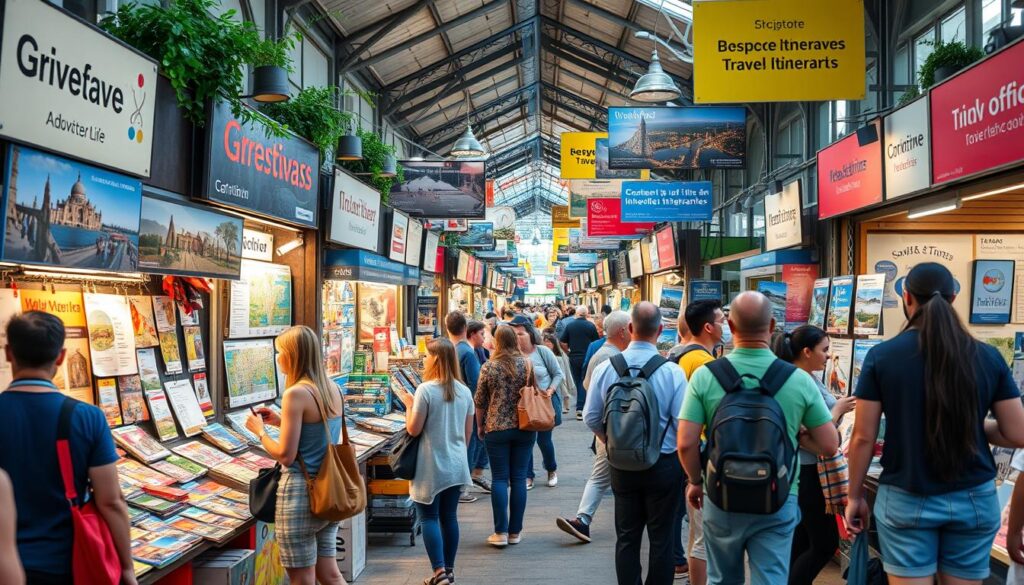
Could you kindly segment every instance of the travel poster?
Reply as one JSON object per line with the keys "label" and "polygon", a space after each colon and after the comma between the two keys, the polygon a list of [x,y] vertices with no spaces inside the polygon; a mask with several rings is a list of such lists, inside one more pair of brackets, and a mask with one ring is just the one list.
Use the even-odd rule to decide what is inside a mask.
{"label": "travel poster", "polygon": [[177,331],[160,331],[159,337],[161,353],[165,366],[165,373],[170,375],[183,373],[183,368],[177,334]]}
{"label": "travel poster", "polygon": [[136,346],[138,348],[155,347],[159,344],[153,307],[150,297],[141,295],[130,295],[128,300]]}
{"label": "travel poster", "polygon": [[844,335],[849,334],[850,326],[850,314],[853,300],[854,276],[848,275],[833,278],[832,283],[831,294],[826,329],[828,333]]}
{"label": "travel poster", "polygon": [[110,294],[84,293],[84,297],[91,354],[94,375],[104,377],[133,374],[137,373],[136,349],[134,341],[135,337],[127,296]]}
{"label": "travel poster", "polygon": [[885,274],[857,275],[856,292],[853,313],[854,317],[853,332],[857,335],[877,335],[880,330],[882,310],[882,301],[886,277]]}
{"label": "travel poster", "polygon": [[288,266],[243,259],[240,279],[230,283],[229,337],[236,338],[272,336],[280,334],[292,325],[292,285],[291,272]]}
{"label": "travel poster", "polygon": [[393,207],[417,218],[466,218],[483,219],[485,215],[485,163],[481,161],[400,161],[404,174],[404,182],[395,181],[391,188],[390,203]]}
{"label": "travel poster", "polygon": [[670,323],[674,325],[677,321],[681,310],[684,310],[685,306],[683,302],[684,298],[684,288],[681,286],[662,286],[659,304],[661,311],[663,322]]}
{"label": "travel poster", "polygon": [[152,297],[152,301],[155,314],[156,329],[160,332],[171,331],[176,331],[177,323],[177,313],[174,302],[170,297],[157,295]]}
{"label": "travel poster", "polygon": [[825,385],[829,392],[837,399],[849,395],[852,390],[850,386],[850,378],[853,361],[853,339],[830,338],[830,357],[826,363],[825,376]]}
{"label": "travel poster", "polygon": [[1015,273],[1013,260],[975,260],[973,264],[972,291],[972,297],[969,322],[973,324],[996,325],[1009,323],[1013,309],[1013,293]]}
{"label": "travel poster", "polygon": [[91,404],[95,404],[89,339],[86,323],[86,312],[82,293],[78,291],[60,291],[23,289],[18,291],[21,301],[22,312],[41,311],[55,315],[63,321],[65,328],[65,343],[66,357],[53,379],[53,383],[64,393],[76,399]]}
{"label": "travel poster", "polygon": [[[21,313],[22,309],[20,300],[18,297],[18,291],[14,289],[0,289],[0,348],[6,347],[7,343],[6,329],[8,323],[12,317]],[[13,380],[13,376],[11,364],[6,359],[5,352],[0,351],[0,392],[6,389]]]}
{"label": "travel poster", "polygon": [[231,279],[237,278],[240,270],[243,220],[239,217],[216,212],[207,206],[201,206],[160,196],[147,192],[142,197],[139,244],[139,268],[145,272]]}
{"label": "travel poster", "polygon": [[824,329],[829,297],[830,282],[830,278],[822,278],[814,280],[812,294],[812,299],[807,323]]}
{"label": "travel poster", "polygon": [[678,343],[678,330],[674,327],[664,327],[657,340],[657,348],[663,355]]}
{"label": "travel poster", "polygon": [[815,264],[784,264],[782,270],[782,280],[787,286],[785,314],[785,331],[791,331],[808,322],[812,304],[814,286],[819,273],[819,267]]}
{"label": "travel poster", "polygon": [[199,434],[207,423],[193,388],[190,379],[168,381],[164,383],[165,390],[172,409],[182,430],[186,437],[190,437]]}
{"label": "travel poster", "polygon": [[108,271],[135,272],[138,267],[139,228],[142,187],[140,180],[22,146],[13,145],[9,148],[5,186],[7,209],[4,233],[3,261]]}
{"label": "travel poster", "polygon": [[1013,309],[1012,322],[1017,323],[1024,322],[1024,239],[1017,234],[979,234],[974,237],[975,259],[1005,259],[1014,261],[1015,269],[1013,292]]}
{"label": "travel poster", "polygon": [[374,328],[379,327],[388,327],[397,323],[397,311],[396,286],[364,282],[357,282],[357,288],[359,333],[358,342],[368,344],[374,341]]}
{"label": "travel poster", "polygon": [[230,408],[276,399],[278,394],[274,344],[272,339],[252,339],[250,340],[224,340],[224,350],[225,370]]}
{"label": "travel poster", "polygon": [[140,376],[135,373],[130,375],[118,376],[116,380],[120,395],[121,409],[125,425],[141,421],[148,421],[150,417],[145,401]]}
{"label": "travel poster", "polygon": [[205,353],[201,329],[199,326],[187,326],[183,328],[184,332],[186,356],[189,370],[191,372],[203,371],[206,369],[205,360]]}
{"label": "travel poster", "polygon": [[120,426],[123,422],[118,398],[116,382],[114,378],[99,378],[97,381],[97,404],[103,412],[110,427]]}
{"label": "travel poster", "polygon": [[744,107],[727,106],[719,107],[608,107],[609,168],[614,169],[652,169],[743,168],[745,163],[746,137],[746,111]]}
{"label": "travel poster", "polygon": [[853,362],[849,388],[851,394],[855,392],[857,387],[857,383],[860,376],[865,359],[869,350],[883,341],[879,339],[855,339],[853,347]]}
{"label": "travel poster", "polygon": [[417,299],[417,333],[422,334],[436,334],[438,322],[438,298],[433,296],[419,296]]}
{"label": "travel poster", "polygon": [[783,282],[762,281],[758,283],[758,291],[767,297],[771,304],[773,317],[775,321],[775,331],[783,331],[786,326],[786,301],[788,288],[787,284]]}

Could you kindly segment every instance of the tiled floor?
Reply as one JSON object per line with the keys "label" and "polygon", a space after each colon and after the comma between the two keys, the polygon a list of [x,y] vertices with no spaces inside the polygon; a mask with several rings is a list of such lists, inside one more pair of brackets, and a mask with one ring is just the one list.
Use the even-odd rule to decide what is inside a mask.
{"label": "tiled floor", "polygon": [[[598,511],[592,529],[593,543],[582,544],[556,528],[555,517],[575,515],[582,489],[591,468],[590,435],[582,423],[571,418],[554,433],[559,468],[559,486],[550,489],[540,481],[535,489],[530,491],[522,543],[500,551],[485,544],[485,539],[493,530],[489,498],[483,493],[477,502],[460,505],[461,542],[456,564],[459,585],[491,584],[517,581],[525,583],[557,583],[561,585],[614,585],[614,528],[612,524],[613,501],[610,493]],[[366,569],[355,582],[361,585],[419,585],[429,573],[429,564],[420,538],[415,547],[410,547],[407,535],[371,536]],[[824,585],[838,585],[843,582],[837,567],[830,565],[817,581]],[[540,480],[546,479],[540,464],[540,453],[536,450],[535,457]]]}

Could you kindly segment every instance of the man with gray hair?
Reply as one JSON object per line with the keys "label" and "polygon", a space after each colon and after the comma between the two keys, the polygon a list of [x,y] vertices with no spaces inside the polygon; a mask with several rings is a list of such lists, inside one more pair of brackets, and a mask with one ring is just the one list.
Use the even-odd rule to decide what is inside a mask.
{"label": "man with gray hair", "polygon": [[651,467],[636,472],[611,467],[611,485],[615,498],[615,520],[617,540],[615,558],[618,585],[636,585],[641,582],[642,570],[640,555],[645,528],[649,543],[649,558],[646,585],[666,585],[674,581],[673,548],[673,523],[677,516],[684,476],[676,457],[676,417],[682,405],[687,383],[681,368],[661,357],[656,344],[662,330],[661,310],[651,302],[643,301],[634,308],[629,329],[632,341],[621,354],[624,361],[616,366],[619,356],[600,365],[594,370],[584,410],[584,420],[599,439],[605,441],[604,412],[609,390],[620,381],[620,369],[628,367],[630,377],[644,376],[657,402],[658,435],[661,439],[658,458]]}
{"label": "man with gray hair", "polygon": [[[592,472],[586,483],[575,519],[557,518],[556,525],[563,531],[586,543],[591,542],[590,527],[593,517],[603,498],[611,487],[611,473],[604,442],[595,438],[592,449],[595,453]],[[583,383],[584,389],[589,389],[592,375],[596,368],[628,347],[630,341],[629,326],[630,319],[629,314],[623,311],[614,311],[604,319],[606,341],[590,360]]]}
{"label": "man with gray hair", "polygon": [[588,320],[589,309],[584,305],[580,305],[576,310],[574,318],[570,319],[559,339],[569,356],[572,376],[577,388],[577,403],[576,407],[578,420],[582,420],[582,411],[585,403],[586,393],[582,385],[583,375],[583,366],[588,347],[593,342],[600,338],[597,329],[593,323]]}

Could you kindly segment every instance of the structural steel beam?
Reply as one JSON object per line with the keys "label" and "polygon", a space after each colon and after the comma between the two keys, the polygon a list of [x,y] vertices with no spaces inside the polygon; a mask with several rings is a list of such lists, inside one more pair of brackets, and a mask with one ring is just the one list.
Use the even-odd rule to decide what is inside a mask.
{"label": "structural steel beam", "polygon": [[[506,113],[512,108],[523,105],[524,101],[520,99],[522,95],[536,89],[536,83],[529,86],[523,87],[513,92],[496,99],[476,108],[469,113],[468,118],[470,124],[483,124],[492,119],[494,115],[474,119],[474,113],[483,112],[507,104],[514,100],[511,106],[500,109]],[[421,138],[428,143],[442,140],[441,136],[453,130],[460,131],[464,126],[467,120],[457,118],[421,134]],[[496,115],[501,116],[500,112]]]}
{"label": "structural steel beam", "polygon": [[[637,23],[613,13],[603,8],[589,3],[582,0],[567,0],[569,4],[575,5],[601,18],[618,25],[634,31],[649,31]],[[669,42],[669,45],[682,54],[690,52],[683,47],[673,43]],[[663,18],[660,13],[657,18]]]}
{"label": "structural steel beam", "polygon": [[384,115],[394,115],[401,119],[408,119],[411,114],[417,111],[428,110],[444,99],[504,71],[515,67],[524,61],[525,57],[520,56],[485,71],[469,79],[454,79],[436,95],[431,98],[431,102],[424,108],[423,103],[412,105],[404,110],[396,113],[397,108],[401,106],[402,102],[393,104]]}
{"label": "structural steel beam", "polygon": [[425,7],[433,5],[436,0],[418,0],[412,5],[396,13],[371,37],[363,43],[352,53],[346,56],[344,60],[338,66],[339,74],[343,74],[348,71],[349,67],[356,62],[363,53],[371,48],[382,39]]}

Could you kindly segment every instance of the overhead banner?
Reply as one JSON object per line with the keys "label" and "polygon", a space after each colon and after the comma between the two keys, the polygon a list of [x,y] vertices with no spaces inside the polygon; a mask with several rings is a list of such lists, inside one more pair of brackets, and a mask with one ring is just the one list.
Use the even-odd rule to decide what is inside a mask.
{"label": "overhead banner", "polygon": [[310,143],[293,134],[283,138],[268,136],[263,127],[255,124],[245,124],[234,118],[229,104],[217,100],[211,107],[207,126],[207,146],[203,185],[197,197],[226,206],[296,225],[317,229],[319,174],[319,150]]}
{"label": "overhead banner", "polygon": [[721,107],[608,107],[608,121],[609,167],[616,169],[743,168],[745,163],[746,133],[746,108],[735,106]]}
{"label": "overhead banner", "polygon": [[336,168],[334,174],[333,197],[327,240],[334,243],[376,251],[379,237],[381,204],[379,191],[363,183],[342,170]]}
{"label": "overhead banner", "polygon": [[569,257],[569,228],[552,228],[552,257],[555,261],[560,262],[568,261]]}
{"label": "overhead banner", "polygon": [[650,231],[654,228],[655,222],[624,222],[621,217],[621,200],[613,198],[596,198],[587,201],[587,236],[591,238],[600,237],[619,237],[636,236]]}
{"label": "overhead banner", "polygon": [[1021,77],[1020,63],[1024,62],[1024,44],[1017,43],[936,87],[929,92],[932,135],[932,183],[943,183],[968,176],[1024,159],[1024,81]]}
{"label": "overhead banner", "polygon": [[765,252],[799,245],[802,241],[801,216],[801,182],[797,180],[783,186],[783,190],[779,193],[767,195],[764,200],[765,226],[766,231],[764,248]]}
{"label": "overhead banner", "polygon": [[157,64],[152,59],[48,2],[33,0],[6,0],[0,51],[0,136],[27,143],[131,174],[146,177],[150,176],[157,80]]}
{"label": "overhead banner", "polygon": [[622,186],[621,198],[622,222],[712,221],[712,185],[711,181],[687,182],[647,181],[625,181]]}
{"label": "overhead banner", "polygon": [[809,2],[805,0],[704,0],[693,2],[693,21],[700,24],[693,29],[694,103],[728,103],[798,101],[863,100],[865,93],[864,0],[832,0],[828,2]]}
{"label": "overhead banner", "polygon": [[596,162],[595,179],[649,180],[650,171],[646,169],[611,169],[609,165],[609,144],[607,138],[600,138],[595,141]]}
{"label": "overhead banner", "polygon": [[907,194],[929,188],[931,180],[930,139],[928,105],[928,99],[919,99],[913,103],[894,112],[884,119],[885,200],[891,200]]}
{"label": "overhead banner", "polygon": [[604,197],[619,198],[621,195],[623,180],[574,180],[569,182],[569,218],[585,219],[587,215],[586,199]]}
{"label": "overhead banner", "polygon": [[878,140],[860,147],[858,133],[854,133],[817,152],[818,210],[818,219],[825,219],[853,211],[882,201],[882,141]]}
{"label": "overhead banner", "polygon": [[565,179],[596,179],[596,148],[595,141],[600,138],[607,138],[607,133],[587,132],[565,132],[560,135],[560,178]]}
{"label": "overhead banner", "polygon": [[551,224],[552,228],[580,228],[580,219],[570,218],[569,213],[569,206],[559,206],[551,206]]}

